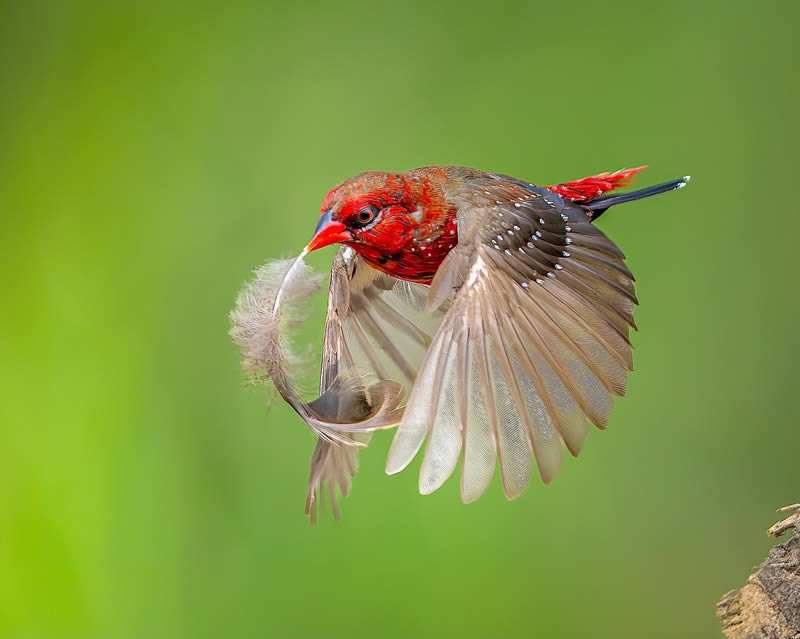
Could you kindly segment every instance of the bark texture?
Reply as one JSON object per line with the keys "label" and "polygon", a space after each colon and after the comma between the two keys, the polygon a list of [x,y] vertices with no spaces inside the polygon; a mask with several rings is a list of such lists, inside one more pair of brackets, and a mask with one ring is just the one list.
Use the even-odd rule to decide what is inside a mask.
{"label": "bark texture", "polygon": [[795,535],[786,542],[771,549],[767,558],[750,577],[744,587],[726,593],[717,604],[717,614],[721,622],[723,634],[730,639],[800,639],[800,535],[800,503],[782,509],[795,511],[791,516],[769,528],[768,534],[778,537],[793,529]]}

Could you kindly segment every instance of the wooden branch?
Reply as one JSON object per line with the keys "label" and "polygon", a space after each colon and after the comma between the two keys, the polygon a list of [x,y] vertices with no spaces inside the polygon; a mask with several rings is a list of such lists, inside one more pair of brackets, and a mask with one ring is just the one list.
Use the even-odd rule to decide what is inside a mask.
{"label": "wooden branch", "polygon": [[779,509],[779,511],[794,511],[790,516],[772,526],[767,533],[778,538],[789,530],[794,530],[794,536],[786,542],[771,549],[766,559],[750,577],[742,588],[726,593],[717,604],[717,615],[721,621],[723,634],[729,639],[800,639],[800,503]]}

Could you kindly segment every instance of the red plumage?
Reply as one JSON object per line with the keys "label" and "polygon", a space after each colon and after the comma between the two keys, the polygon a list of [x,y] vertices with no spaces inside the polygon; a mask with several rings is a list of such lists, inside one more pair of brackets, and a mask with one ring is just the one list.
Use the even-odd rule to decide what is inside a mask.
{"label": "red plumage", "polygon": [[[283,395],[320,438],[312,458],[307,509],[311,514],[323,484],[346,494],[356,468],[354,450],[366,444],[369,430],[398,426],[386,468],[390,474],[402,471],[425,445],[418,489],[425,494],[437,489],[454,471],[461,458],[461,496],[466,503],[481,496],[499,465],[505,494],[512,499],[526,488],[533,461],[544,483],[551,481],[561,466],[564,446],[574,456],[580,452],[591,424],[605,429],[615,395],[623,395],[632,360],[629,332],[634,326],[634,279],[621,251],[593,223],[609,207],[685,186],[688,176],[634,192],[607,196],[610,191],[629,184],[642,166],[545,187],[512,177],[456,166],[433,166],[401,173],[366,172],[336,186],[325,198],[316,231],[305,251],[342,242],[332,267],[322,361],[320,398],[302,404],[285,384]],[[247,355],[273,365],[270,346],[276,338],[264,339],[257,288],[246,289],[234,318],[233,334]],[[281,367],[274,365],[266,373],[281,377]]]}
{"label": "red plumage", "polygon": [[633,177],[639,172],[645,169],[647,165],[630,169],[620,170],[613,173],[605,172],[578,180],[555,185],[547,186],[548,189],[567,199],[577,202],[586,202],[597,198],[611,191],[624,186],[630,186],[633,182]]}

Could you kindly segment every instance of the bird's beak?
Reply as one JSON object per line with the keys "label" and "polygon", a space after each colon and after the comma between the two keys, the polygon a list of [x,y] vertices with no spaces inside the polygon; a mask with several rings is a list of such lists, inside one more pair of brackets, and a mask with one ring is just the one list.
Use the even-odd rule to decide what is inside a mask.
{"label": "bird's beak", "polygon": [[310,252],[337,242],[346,242],[353,239],[352,235],[341,222],[332,220],[330,210],[322,214],[314,232],[314,235],[306,247],[306,251]]}

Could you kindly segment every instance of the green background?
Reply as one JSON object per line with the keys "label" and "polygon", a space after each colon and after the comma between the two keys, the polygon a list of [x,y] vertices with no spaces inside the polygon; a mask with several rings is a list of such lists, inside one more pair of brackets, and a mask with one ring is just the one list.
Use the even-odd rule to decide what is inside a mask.
{"label": "green background", "polygon": [[[208,4],[31,2],[0,3],[0,382],[0,637],[67,637],[717,637],[714,602],[742,582],[772,544],[763,531],[776,520],[774,508],[800,500],[797,417],[798,294],[797,119],[800,58],[795,40],[800,3],[647,2],[241,3]],[[688,189],[611,211],[599,224],[626,252],[639,284],[635,364],[627,398],[617,401],[608,431],[593,431],[579,461],[570,459],[552,486],[536,484],[510,504],[496,479],[482,500],[464,507],[454,480],[427,498],[416,493],[418,465],[392,478],[382,472],[391,434],[375,436],[338,523],[325,511],[313,528],[302,514],[312,436],[288,407],[244,386],[226,315],[250,269],[269,258],[296,254],[309,238],[327,189],[366,169],[403,170],[435,163],[461,164],[551,183],[647,162],[641,185],[692,173]],[[320,334],[324,296],[317,296],[312,331]],[[324,268],[334,251],[326,248],[314,263]]]}

